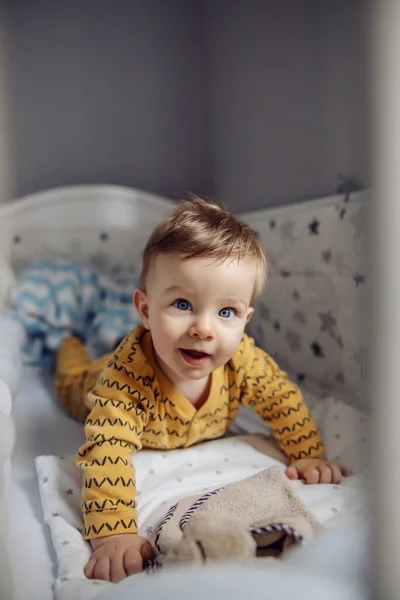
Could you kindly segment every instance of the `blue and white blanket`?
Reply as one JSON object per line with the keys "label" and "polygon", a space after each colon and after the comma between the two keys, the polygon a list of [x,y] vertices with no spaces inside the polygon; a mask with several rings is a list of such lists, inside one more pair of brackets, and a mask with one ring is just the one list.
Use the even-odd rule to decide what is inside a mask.
{"label": "blue and white blanket", "polygon": [[140,322],[132,303],[132,295],[137,282],[112,279],[90,268],[58,260],[52,261],[47,260],[36,263],[20,274],[16,280],[11,291],[11,299],[12,313],[23,325],[28,335],[28,340],[24,354],[24,363],[33,366],[44,366],[49,365],[55,352],[64,338],[73,334],[83,340],[92,356],[97,357],[112,350],[121,338]]}

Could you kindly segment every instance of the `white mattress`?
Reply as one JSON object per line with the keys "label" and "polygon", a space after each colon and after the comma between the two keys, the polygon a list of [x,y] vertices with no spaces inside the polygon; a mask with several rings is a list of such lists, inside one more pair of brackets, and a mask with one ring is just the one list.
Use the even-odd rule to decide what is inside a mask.
{"label": "white mattress", "polygon": [[48,528],[43,523],[43,517],[34,462],[35,457],[41,454],[74,454],[84,438],[82,425],[69,418],[55,402],[51,379],[39,373],[28,371],[23,376],[18,394],[13,404],[13,417],[16,429],[16,440],[12,458],[12,474],[9,507],[9,541],[8,550],[12,568],[14,591],[13,600],[52,600],[53,596],[52,588],[55,576],[55,556]]}
{"label": "white mattress", "polygon": [[[56,403],[52,381],[50,376],[33,371],[26,371],[23,376],[19,392],[13,405],[13,416],[16,428],[16,442],[12,457],[12,473],[9,509],[10,513],[9,540],[8,550],[12,566],[14,590],[14,600],[53,600],[53,585],[57,575],[57,562],[49,530],[44,521],[37,476],[34,461],[37,456],[52,456],[73,455],[83,440],[83,429],[82,425],[70,419]],[[325,437],[326,445],[332,447],[337,444],[335,427],[347,428],[346,438],[353,440],[353,431],[348,427],[359,419],[358,413],[349,407],[342,406],[342,422],[328,420],[338,416],[332,414],[332,410],[325,417],[325,430],[331,433]],[[239,416],[237,423],[237,432],[248,432],[269,431],[253,411],[245,409]],[[319,423],[324,420],[324,403],[318,403],[314,413]],[[310,405],[315,405],[316,399],[305,393],[306,399]],[[354,458],[353,449],[349,447],[350,455]]]}

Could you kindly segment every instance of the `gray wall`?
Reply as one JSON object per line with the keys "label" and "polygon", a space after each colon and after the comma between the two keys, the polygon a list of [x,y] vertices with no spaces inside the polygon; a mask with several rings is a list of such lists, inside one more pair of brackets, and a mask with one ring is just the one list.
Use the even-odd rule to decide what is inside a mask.
{"label": "gray wall", "polygon": [[91,182],[121,183],[179,198],[189,191],[221,199],[238,212],[333,193],[338,172],[368,178],[365,135],[367,111],[365,99],[366,72],[363,55],[363,14],[365,2],[356,0],[199,0],[193,3],[182,0],[86,0],[55,3],[49,0],[7,0],[14,156],[15,196],[57,185]]}
{"label": "gray wall", "polygon": [[64,2],[49,0],[9,0],[7,7],[15,156],[15,194],[19,195],[56,185],[92,182],[125,184],[175,196],[191,191],[201,194],[210,193],[211,173],[208,139],[207,90],[203,62],[204,32],[201,6],[184,0],[72,0]]}
{"label": "gray wall", "polygon": [[326,126],[325,135],[327,142],[327,165],[330,173],[348,173],[359,177],[369,184],[369,174],[371,169],[369,152],[370,148],[369,137],[370,113],[369,98],[370,94],[369,65],[371,50],[369,38],[368,13],[365,0],[325,0],[318,5],[319,13],[324,116]]}
{"label": "gray wall", "polygon": [[214,179],[214,193],[236,209],[254,209],[269,205],[276,205],[333,193],[338,183],[336,177],[339,173],[366,179],[369,171],[365,156],[366,92],[363,46],[365,2],[358,0],[286,0],[279,2],[271,0],[207,0],[208,16],[209,64],[211,84]]}
{"label": "gray wall", "polygon": [[235,208],[245,204],[248,209],[294,200],[324,191],[326,180],[323,157],[324,151],[322,91],[317,29],[318,23],[313,0],[282,2],[255,0],[246,3],[239,0],[209,0],[209,23],[211,90],[213,101],[212,117],[214,174],[215,193]]}
{"label": "gray wall", "polygon": [[8,64],[7,57],[7,44],[4,7],[0,4],[0,203],[11,197],[13,192],[12,173],[11,162],[12,164],[11,153],[11,135],[9,119],[10,113],[10,108],[9,87],[7,79],[7,68]]}

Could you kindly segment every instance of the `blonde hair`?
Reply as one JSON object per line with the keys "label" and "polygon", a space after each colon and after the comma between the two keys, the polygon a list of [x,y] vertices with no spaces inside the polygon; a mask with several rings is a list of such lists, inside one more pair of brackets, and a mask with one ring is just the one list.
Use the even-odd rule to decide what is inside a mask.
{"label": "blonde hair", "polygon": [[143,262],[139,285],[144,289],[147,276],[152,260],[159,255],[166,253],[180,254],[183,260],[193,258],[208,258],[223,261],[230,259],[242,260],[247,259],[255,260],[257,264],[257,275],[253,297],[258,296],[265,284],[269,268],[265,254],[255,232],[244,222],[236,218],[226,210],[213,203],[207,202],[197,197],[187,200],[183,200],[178,203],[170,216],[155,228],[148,241],[143,253]]}

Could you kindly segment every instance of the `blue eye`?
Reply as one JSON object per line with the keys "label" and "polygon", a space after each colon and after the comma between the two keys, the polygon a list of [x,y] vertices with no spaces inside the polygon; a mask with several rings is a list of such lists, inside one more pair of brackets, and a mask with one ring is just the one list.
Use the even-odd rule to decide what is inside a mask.
{"label": "blue eye", "polygon": [[182,299],[177,299],[173,304],[178,310],[185,311],[191,310],[191,305],[188,300]]}
{"label": "blue eye", "polygon": [[222,317],[226,319],[233,318],[231,317],[235,316],[235,312],[233,308],[226,307],[222,309],[221,309],[218,314]]}

